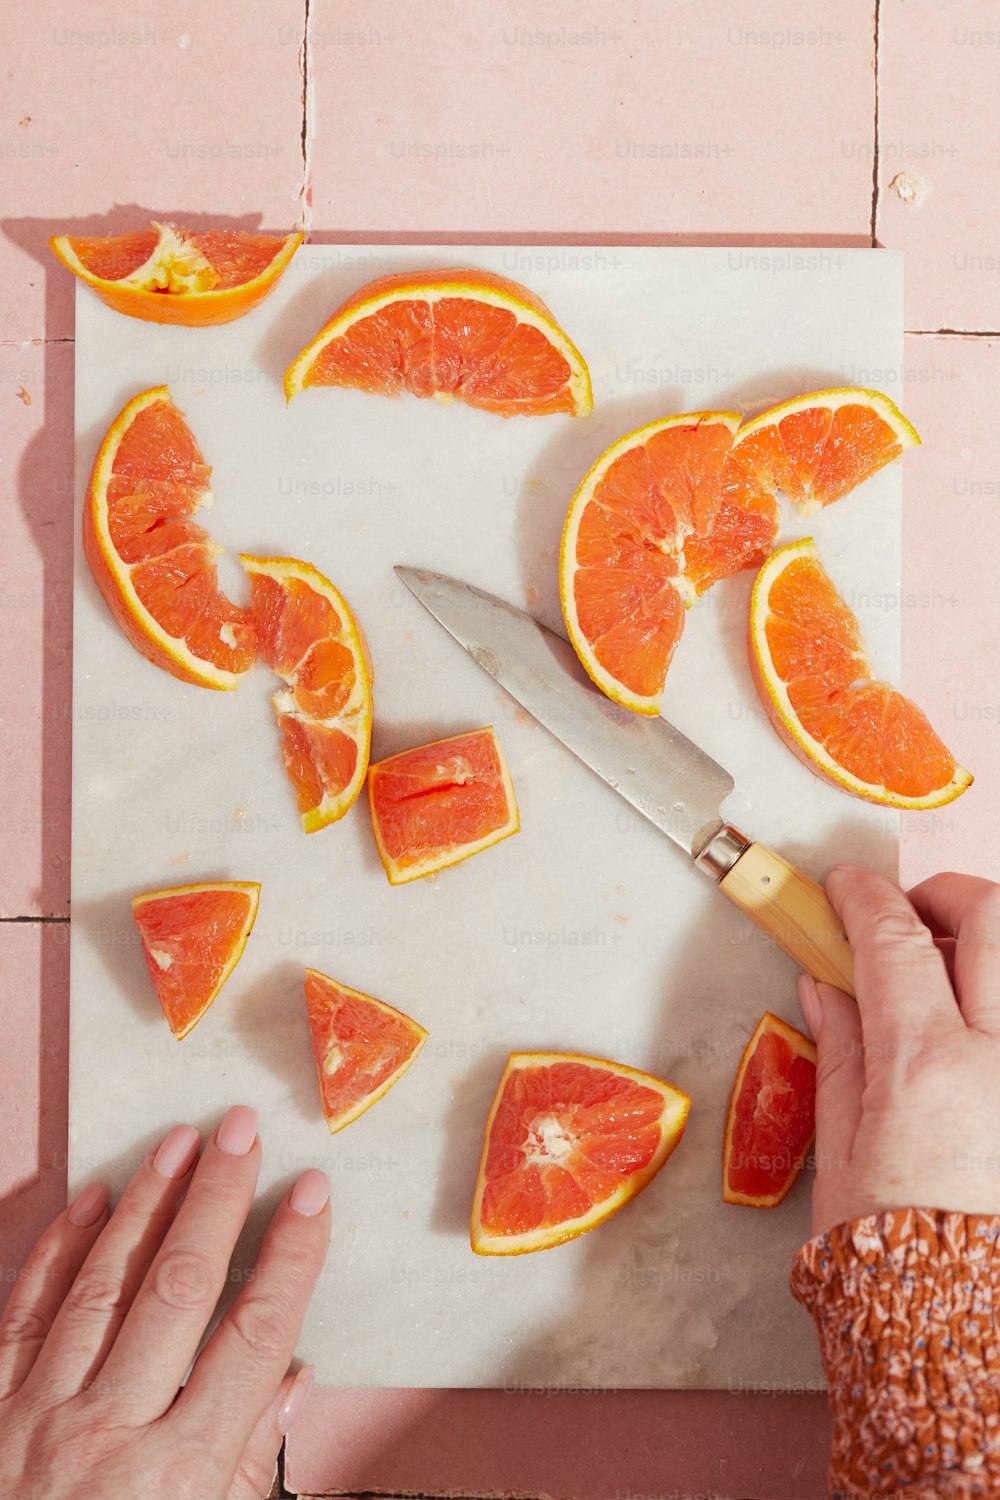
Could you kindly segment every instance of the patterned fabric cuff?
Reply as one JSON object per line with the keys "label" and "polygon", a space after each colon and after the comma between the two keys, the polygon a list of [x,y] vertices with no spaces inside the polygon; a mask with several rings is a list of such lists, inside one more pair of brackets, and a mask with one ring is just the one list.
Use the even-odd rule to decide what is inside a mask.
{"label": "patterned fabric cuff", "polygon": [[1000,1484],[1000,1218],[921,1209],[903,1209],[858,1219],[811,1240],[797,1253],[791,1275],[791,1290],[816,1321],[834,1421],[830,1484],[831,1500],[877,1500],[888,1496],[917,1500],[997,1496]]}

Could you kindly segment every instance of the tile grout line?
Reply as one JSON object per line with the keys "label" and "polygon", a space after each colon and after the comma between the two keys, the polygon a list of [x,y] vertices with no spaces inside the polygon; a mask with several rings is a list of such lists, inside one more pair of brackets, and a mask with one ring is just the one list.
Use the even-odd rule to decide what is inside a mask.
{"label": "tile grout line", "polygon": [[930,337],[990,338],[1000,338],[1000,330],[987,330],[944,328],[937,329],[922,329],[904,330],[905,336]]}
{"label": "tile grout line", "polygon": [[0,916],[0,924],[61,924],[68,925],[71,919],[69,915],[64,916],[48,915],[23,915],[21,916]]}
{"label": "tile grout line", "polygon": [[877,219],[879,188],[879,57],[880,7],[881,0],[874,0],[874,56],[873,60],[874,82],[873,156],[871,213],[870,218],[870,231],[872,248],[877,248]]}
{"label": "tile grout line", "polygon": [[300,139],[302,162],[302,183],[300,195],[300,228],[307,232],[312,226],[312,134],[313,129],[312,84],[310,74],[310,36],[311,0],[304,0],[303,37],[299,60],[302,79],[302,121]]}
{"label": "tile grout line", "polygon": [[[942,327],[934,329],[926,328],[903,328],[904,336],[931,337],[988,338],[1000,338],[1000,329],[966,329]],[[0,349],[23,348],[43,348],[50,345],[73,344],[76,340],[70,336],[56,338],[41,338],[26,340],[0,340]]]}

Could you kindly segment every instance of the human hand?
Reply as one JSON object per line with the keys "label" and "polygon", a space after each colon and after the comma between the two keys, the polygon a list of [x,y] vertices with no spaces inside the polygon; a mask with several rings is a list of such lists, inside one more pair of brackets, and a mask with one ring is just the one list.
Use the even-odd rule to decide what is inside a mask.
{"label": "human hand", "polygon": [[328,1182],[315,1168],[304,1172],[272,1217],[250,1277],[227,1310],[179,1391],[227,1278],[231,1254],[253,1200],[261,1158],[255,1111],[238,1105],[228,1112],[198,1160],[199,1133],[192,1125],[176,1125],[134,1175],[109,1218],[107,1187],[91,1185],[40,1238],[0,1320],[0,1493],[8,1500],[70,1500],[71,1496],[126,1495],[140,1500],[259,1500],[270,1491],[280,1442],[308,1395],[312,1369],[285,1376],[309,1300],[325,1260],[330,1230]]}
{"label": "human hand", "polygon": [[888,879],[856,866],[840,866],[830,873],[826,889],[854,950],[857,1003],[835,988],[801,975],[798,994],[818,1051],[816,1173],[813,1195],[813,1233],[821,1233],[840,1223],[892,1208],[921,1207],[991,1215],[1000,1212],[1000,888],[986,879],[951,873],[931,877],[906,895]]}

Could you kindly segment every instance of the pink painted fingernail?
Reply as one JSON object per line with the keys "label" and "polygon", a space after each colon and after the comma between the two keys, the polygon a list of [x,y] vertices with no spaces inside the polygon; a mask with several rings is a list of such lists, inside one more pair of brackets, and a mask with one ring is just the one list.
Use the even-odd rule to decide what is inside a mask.
{"label": "pink painted fingernail", "polygon": [[252,1148],[257,1135],[258,1113],[249,1106],[238,1105],[231,1108],[224,1117],[216,1132],[216,1144],[222,1152],[236,1156],[246,1155]]}
{"label": "pink painted fingernail", "polygon": [[286,1435],[293,1423],[300,1414],[305,1404],[314,1380],[315,1366],[307,1365],[299,1370],[278,1413],[278,1425],[281,1432]]}
{"label": "pink painted fingernail", "polygon": [[97,1222],[109,1202],[109,1189],[105,1184],[95,1183],[85,1188],[68,1210],[68,1220],[77,1227],[91,1227]]}
{"label": "pink painted fingernail", "polygon": [[187,1124],[180,1124],[173,1127],[162,1141],[153,1158],[152,1165],[155,1171],[160,1175],[170,1179],[178,1179],[187,1173],[196,1157],[200,1141],[200,1133],[194,1126]]}
{"label": "pink painted fingernail", "polygon": [[329,1199],[329,1180],[323,1172],[311,1167],[303,1173],[294,1185],[289,1198],[289,1205],[293,1210],[301,1215],[310,1217],[318,1215],[324,1208]]}

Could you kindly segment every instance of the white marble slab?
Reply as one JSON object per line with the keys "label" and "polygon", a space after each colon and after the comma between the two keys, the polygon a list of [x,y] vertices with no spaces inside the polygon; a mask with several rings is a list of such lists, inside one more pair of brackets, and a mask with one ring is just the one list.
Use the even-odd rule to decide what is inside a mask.
{"label": "white marble slab", "polygon": [[[99,440],[119,407],[138,390],[166,380],[214,469],[213,535],[233,550],[222,571],[235,597],[247,597],[234,549],[304,556],[326,571],[354,604],[370,642],[376,670],[377,756],[456,730],[494,722],[508,754],[521,804],[523,833],[432,881],[390,889],[376,857],[363,799],[340,825],[305,838],[279,762],[266,670],[229,695],[181,685],[142,660],[116,631],[78,554],[75,617],[71,1189],[98,1172],[119,1186],[139,1156],[178,1118],[210,1127],[232,1101],[258,1105],[264,1149],[262,1196],[237,1255],[251,1257],[266,1212],[306,1164],[324,1165],[333,1182],[334,1247],[299,1349],[325,1383],[390,1386],[803,1387],[820,1377],[811,1325],[785,1289],[790,1257],[808,1234],[808,1180],[773,1214],[722,1205],[719,1160],[728,1090],[744,1042],[765,1007],[797,1021],[793,964],[758,935],[669,844],[514,706],[394,580],[394,562],[435,567],[482,585],[559,624],[556,563],[561,524],[574,484],[610,440],[660,414],[708,408],[752,408],[814,387],[868,381],[898,395],[901,366],[901,259],[884,251],[709,250],[305,247],[272,300],[240,322],[214,330],[165,329],[115,316],[82,287],[77,300],[77,504]],[[546,299],[591,363],[597,407],[588,419],[501,420],[469,409],[341,391],[310,391],[286,409],[279,382],[286,363],[347,293],[382,270],[458,262],[483,265],[525,280]],[[600,1230],[555,1251],[508,1261],[476,1259],[468,1248],[467,1217],[485,1115],[508,1049],[594,1051],[657,1072],[692,1095],[690,1127],[674,1158],[646,1193]],[[666,712],[736,775],[729,817],[820,876],[838,858],[895,870],[897,820],[821,784],[784,749],[762,718],[744,660],[748,575],[719,588],[691,614],[669,683]],[[214,877],[261,880],[261,912],[241,965],[211,1012],[182,1045],[168,1034],[149,986],[128,911],[135,890]],[[423,1056],[394,1091],[345,1133],[329,1138],[319,1107],[300,992],[306,963],[401,1006],[431,1030]],[[813,522],[823,559],[858,613],[879,672],[898,672],[901,472],[898,465]]]}

